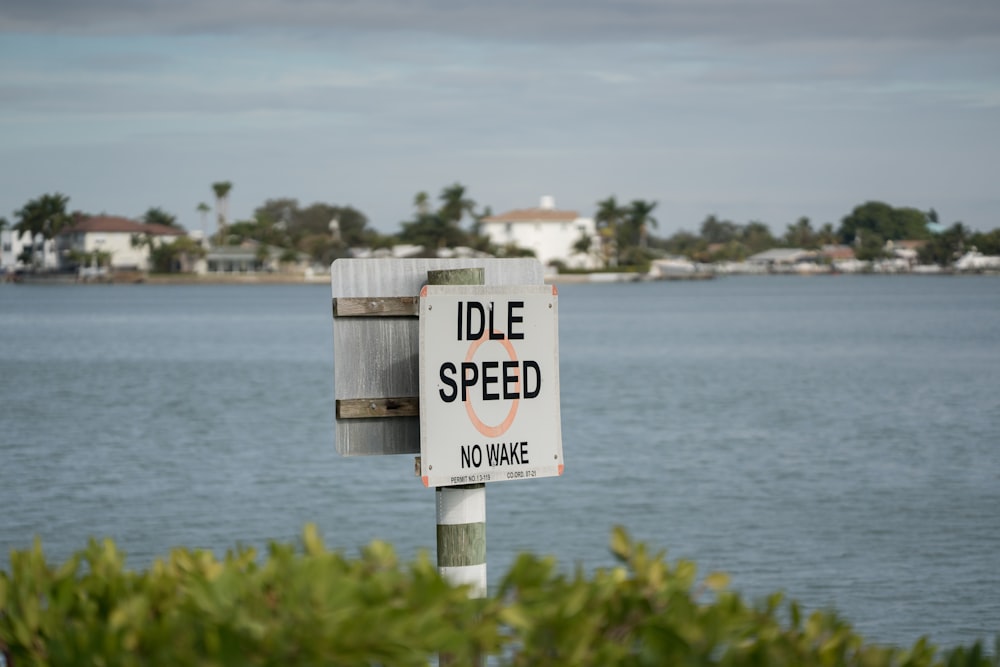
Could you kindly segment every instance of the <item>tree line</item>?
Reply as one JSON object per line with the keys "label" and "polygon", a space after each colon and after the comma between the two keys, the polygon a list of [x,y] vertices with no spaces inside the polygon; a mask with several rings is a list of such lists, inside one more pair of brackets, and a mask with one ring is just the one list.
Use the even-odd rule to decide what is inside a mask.
{"label": "tree line", "polygon": [[[567,251],[593,254],[609,269],[642,268],[655,258],[673,254],[701,262],[738,261],[771,248],[788,247],[816,250],[828,245],[850,245],[858,259],[873,260],[887,255],[886,241],[916,240],[925,242],[919,252],[921,262],[948,265],[972,247],[986,254],[1000,254],[1000,229],[975,233],[959,221],[944,229],[935,212],[871,201],[856,206],[835,226],[828,222],[816,228],[806,216],[791,224],[777,237],[766,223],[757,221],[742,224],[708,215],[696,232],[681,230],[668,237],[655,236],[657,202],[639,199],[620,204],[613,195],[595,203],[596,237],[580,236]],[[281,261],[295,261],[302,258],[324,265],[346,255],[355,247],[385,248],[404,243],[422,247],[425,255],[434,256],[440,249],[464,246],[501,256],[530,256],[530,249],[494,245],[481,232],[481,221],[492,214],[490,207],[480,208],[460,182],[443,188],[435,202],[425,190],[414,195],[412,218],[400,222],[400,232],[386,235],[371,228],[367,216],[353,207],[317,202],[304,207],[294,198],[269,199],[255,209],[250,219],[228,222],[228,196],[234,184],[222,180],[211,185],[216,199],[217,231],[214,238],[215,245],[238,245],[251,240],[261,246],[282,249]],[[16,232],[50,240],[86,214],[79,211],[68,213],[69,196],[54,192],[31,200],[14,213],[14,225],[0,217],[0,228],[12,227]],[[150,235],[138,235],[132,243],[149,246],[154,270],[168,271],[178,266],[180,255],[205,255],[201,245],[184,236],[173,244],[156,244]],[[177,227],[177,216],[152,206],[140,218],[143,223]],[[202,201],[197,207],[204,228],[211,208]],[[34,244],[27,245],[21,259],[29,265],[34,261]]]}
{"label": "tree line", "polygon": [[851,212],[843,217],[837,228],[830,222],[815,229],[808,217],[803,217],[788,225],[781,236],[774,236],[768,225],[755,221],[742,225],[710,215],[702,223],[698,234],[680,231],[668,238],[651,240],[651,245],[667,253],[684,256],[699,262],[741,261],[754,254],[775,248],[786,247],[819,250],[826,246],[850,246],[859,260],[877,260],[892,255],[886,242],[920,241],[919,258],[922,263],[948,266],[966,252],[974,248],[987,255],[1000,255],[1000,228],[985,232],[972,231],[960,221],[944,228],[934,208],[926,212],[910,207],[894,207],[881,201],[869,201],[854,207]]}

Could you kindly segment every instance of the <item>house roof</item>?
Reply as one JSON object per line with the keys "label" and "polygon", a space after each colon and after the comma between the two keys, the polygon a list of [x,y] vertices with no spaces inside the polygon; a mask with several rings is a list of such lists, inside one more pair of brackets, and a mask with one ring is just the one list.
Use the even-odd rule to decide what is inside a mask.
{"label": "house roof", "polygon": [[536,207],[535,208],[519,209],[515,209],[498,215],[490,216],[483,218],[483,222],[570,222],[575,220],[579,217],[577,211],[560,210]]}
{"label": "house roof", "polygon": [[855,259],[855,253],[853,247],[846,245],[827,244],[822,246],[820,253],[822,256],[832,260],[838,260]]}
{"label": "house roof", "polygon": [[893,247],[914,250],[918,250],[926,246],[928,242],[925,240],[898,240],[894,241],[891,241]]}
{"label": "house roof", "polygon": [[63,230],[60,234],[89,233],[127,233],[136,234],[143,233],[155,236],[178,236],[187,234],[182,228],[156,224],[145,224],[124,217],[116,216],[99,215],[82,218],[74,225]]}

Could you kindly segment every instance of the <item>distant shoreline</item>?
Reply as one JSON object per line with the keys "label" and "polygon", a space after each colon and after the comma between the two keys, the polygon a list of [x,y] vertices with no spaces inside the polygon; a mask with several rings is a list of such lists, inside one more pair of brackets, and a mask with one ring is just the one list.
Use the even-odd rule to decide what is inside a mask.
{"label": "distant shoreline", "polygon": [[[320,274],[308,277],[302,275],[257,273],[253,274],[158,274],[148,275],[130,272],[117,274],[107,279],[80,280],[74,274],[26,274],[13,281],[7,276],[5,282],[12,284],[57,285],[238,285],[327,285],[331,282],[329,274]],[[808,273],[780,272],[752,274],[715,274],[703,273],[652,277],[647,274],[621,272],[617,273],[602,272],[555,274],[546,275],[543,280],[548,284],[598,284],[648,282],[685,282],[710,280],[735,276],[769,277],[776,276],[795,276],[800,277],[858,275],[885,276],[929,276],[948,277],[972,275],[1000,276],[1000,272],[991,271],[971,272],[958,272],[943,271],[932,273],[911,272],[907,273]]]}
{"label": "distant shoreline", "polygon": [[107,277],[91,279],[80,279],[74,274],[61,273],[43,274],[23,274],[14,279],[9,276],[3,281],[12,284],[53,285],[193,285],[262,285],[266,284],[281,285],[316,285],[329,284],[331,277],[327,274],[321,274],[311,277],[289,274],[269,274],[263,273],[247,274],[144,274],[137,272],[121,272]]}
{"label": "distant shoreline", "polygon": [[215,284],[232,284],[236,285],[245,284],[249,285],[260,284],[298,284],[307,285],[330,284],[330,274],[321,274],[310,277],[301,275],[256,273],[257,274],[160,274],[147,276],[140,282],[148,284],[178,284],[182,285]]}

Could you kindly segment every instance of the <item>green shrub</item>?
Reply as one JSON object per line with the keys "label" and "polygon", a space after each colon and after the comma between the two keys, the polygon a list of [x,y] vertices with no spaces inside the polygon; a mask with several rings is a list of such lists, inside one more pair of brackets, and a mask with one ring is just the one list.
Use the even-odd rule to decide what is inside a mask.
{"label": "green shrub", "polygon": [[335,665],[425,666],[444,653],[450,664],[465,665],[489,655],[491,664],[520,666],[765,665],[869,666],[998,665],[978,644],[941,654],[923,639],[907,650],[866,644],[847,623],[827,611],[803,616],[795,602],[786,604],[779,594],[752,606],[728,589],[725,575],[713,574],[698,581],[694,564],[683,560],[672,565],[616,528],[611,545],[622,566],[589,574],[561,572],[552,558],[519,556],[490,599],[470,600],[466,588],[448,586],[425,555],[402,565],[389,545],[375,542],[353,560],[326,548],[312,525],[305,528],[301,548],[272,542],[263,558],[250,548],[232,552],[220,560],[209,552],[177,549],[142,573],[124,569],[124,558],[111,541],[93,542],[59,567],[48,564],[37,540],[32,550],[11,553],[11,572],[0,572],[0,646],[9,665]]}

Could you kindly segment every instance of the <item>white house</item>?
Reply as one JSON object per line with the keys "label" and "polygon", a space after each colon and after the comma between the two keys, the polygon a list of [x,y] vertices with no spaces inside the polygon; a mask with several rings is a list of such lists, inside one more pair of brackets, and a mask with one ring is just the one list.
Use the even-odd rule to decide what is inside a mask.
{"label": "white house", "polygon": [[63,230],[57,238],[60,257],[64,258],[72,251],[88,255],[100,252],[110,254],[110,268],[120,270],[136,270],[145,271],[150,269],[150,253],[148,245],[142,242],[148,234],[153,244],[171,243],[187,233],[181,228],[162,225],[140,223],[123,217],[100,215],[82,218],[75,224]]}
{"label": "white house", "polygon": [[193,271],[199,274],[215,273],[232,274],[277,273],[307,273],[311,270],[309,254],[299,252],[289,255],[288,251],[280,247],[272,246],[248,239],[237,245],[215,246],[208,249],[204,257],[194,262]]}
{"label": "white house", "polygon": [[[583,269],[595,269],[601,266],[599,255],[599,239],[593,219],[581,217],[574,211],[555,209],[553,197],[542,197],[539,208],[517,209],[498,215],[486,217],[481,221],[480,232],[489,238],[491,243],[500,246],[512,245],[531,250],[544,266],[558,259],[570,268]],[[574,246],[583,236],[591,240],[591,251],[583,253],[574,250]]]}
{"label": "white house", "polygon": [[825,272],[829,270],[828,266],[819,264],[817,260],[819,256],[819,252],[798,248],[774,248],[754,254],[746,259],[747,264],[763,267],[768,271],[776,273],[808,273]]}
{"label": "white house", "polygon": [[55,240],[51,239],[46,241],[40,233],[33,240],[28,233],[21,233],[17,230],[5,229],[0,232],[0,273],[8,272],[12,273],[17,270],[27,268],[24,262],[18,259],[26,248],[34,246],[35,262],[38,267],[47,270],[53,270],[58,268],[58,259]]}
{"label": "white house", "polygon": [[954,263],[955,270],[962,271],[978,272],[985,271],[1000,271],[1000,256],[987,256],[974,249],[965,254]]}

